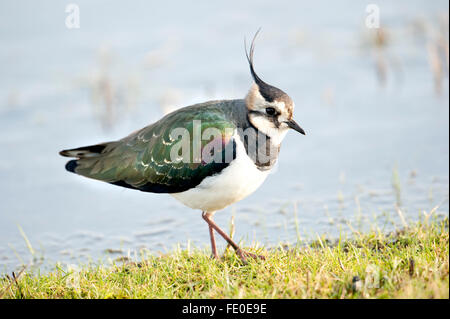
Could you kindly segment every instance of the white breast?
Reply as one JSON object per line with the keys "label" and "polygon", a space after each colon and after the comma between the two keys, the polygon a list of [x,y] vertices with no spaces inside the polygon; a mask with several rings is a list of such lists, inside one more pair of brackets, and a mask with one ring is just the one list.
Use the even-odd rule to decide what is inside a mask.
{"label": "white breast", "polygon": [[227,206],[243,199],[255,191],[263,182],[269,173],[269,170],[263,171],[259,170],[247,155],[243,144],[236,133],[233,137],[236,142],[236,158],[231,162],[229,166],[216,175],[205,178],[197,187],[183,192],[170,194],[187,206],[191,208],[209,212],[220,210]]}

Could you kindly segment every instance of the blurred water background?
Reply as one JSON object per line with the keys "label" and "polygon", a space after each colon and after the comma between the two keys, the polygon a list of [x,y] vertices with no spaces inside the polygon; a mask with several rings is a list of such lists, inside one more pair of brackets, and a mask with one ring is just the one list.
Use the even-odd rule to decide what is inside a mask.
{"label": "blurred water background", "polygon": [[0,272],[11,271],[24,264],[45,269],[57,262],[66,265],[131,256],[143,249],[155,254],[168,252],[177,245],[209,247],[209,234],[199,212],[184,207],[170,196],[138,192],[79,177],[63,170],[66,159],[58,155],[59,150],[117,139],[151,123],[176,108],[213,99],[243,98],[252,83],[244,53],[243,40],[262,27],[256,46],[255,65],[262,79],[286,91],[296,103],[295,119],[308,132],[305,137],[290,131],[282,146],[279,164],[260,189],[248,198],[216,214],[217,223],[228,230],[232,215],[236,226],[234,238],[249,243],[257,241],[270,247],[325,236],[334,238],[358,230],[364,231],[377,227],[384,233],[403,226],[403,220],[412,221],[431,213],[439,217],[448,216],[449,174],[448,1],[375,1],[380,10],[380,29],[370,29],[365,26],[367,1],[240,1],[214,2],[86,1],[75,1],[80,11],[80,28],[70,29],[65,26],[67,2],[61,1],[1,1],[0,9]]}

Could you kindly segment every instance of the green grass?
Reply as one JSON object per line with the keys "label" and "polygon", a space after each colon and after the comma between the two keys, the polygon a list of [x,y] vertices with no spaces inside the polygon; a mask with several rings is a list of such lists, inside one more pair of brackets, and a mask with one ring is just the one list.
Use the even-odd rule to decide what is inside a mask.
{"label": "green grass", "polygon": [[354,239],[335,242],[320,239],[306,247],[292,247],[288,249],[278,249],[248,248],[254,252],[266,255],[266,260],[250,260],[245,266],[231,250],[219,261],[210,258],[209,252],[204,250],[178,251],[158,257],[150,257],[141,265],[88,266],[78,271],[65,271],[57,267],[54,271],[45,274],[31,273],[16,274],[16,279],[8,275],[0,278],[0,298],[449,298],[449,245],[448,222],[447,217],[444,221],[414,224],[392,234],[373,233],[356,235]]}

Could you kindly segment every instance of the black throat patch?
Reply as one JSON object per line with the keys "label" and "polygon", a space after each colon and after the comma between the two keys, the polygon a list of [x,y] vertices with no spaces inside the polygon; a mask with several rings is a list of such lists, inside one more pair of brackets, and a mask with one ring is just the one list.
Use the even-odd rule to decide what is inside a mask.
{"label": "black throat patch", "polygon": [[243,143],[247,154],[252,160],[255,164],[259,170],[265,171],[266,170],[270,170],[275,164],[279,154],[280,149],[280,145],[275,145],[272,141],[270,137],[259,130],[252,124],[248,118],[247,119],[248,126],[238,128],[238,132]]}

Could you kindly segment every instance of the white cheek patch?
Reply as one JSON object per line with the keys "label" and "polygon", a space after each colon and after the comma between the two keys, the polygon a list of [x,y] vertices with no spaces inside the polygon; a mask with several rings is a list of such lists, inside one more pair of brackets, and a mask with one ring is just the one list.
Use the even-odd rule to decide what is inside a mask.
{"label": "white cheek patch", "polygon": [[249,119],[250,119],[251,123],[259,130],[266,134],[272,129],[276,129],[274,123],[265,116],[263,115],[251,115]]}
{"label": "white cheek patch", "polygon": [[279,128],[276,127],[273,122],[263,115],[250,115],[249,119],[252,124],[260,131],[271,138],[273,143],[276,145],[280,144],[285,136],[288,130],[287,125],[281,124]]}

